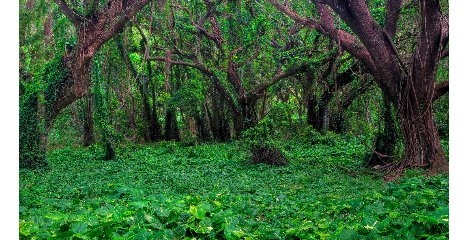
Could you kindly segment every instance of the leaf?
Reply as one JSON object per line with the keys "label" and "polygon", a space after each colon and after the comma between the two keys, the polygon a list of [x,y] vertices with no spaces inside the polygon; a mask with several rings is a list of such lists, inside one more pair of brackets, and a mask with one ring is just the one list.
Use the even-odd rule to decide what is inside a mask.
{"label": "leaf", "polygon": [[76,233],[81,234],[85,233],[87,230],[87,224],[86,224],[82,222],[76,222],[78,223],[74,223],[71,228],[72,232]]}
{"label": "leaf", "polygon": [[19,225],[19,231],[21,235],[28,236],[37,231],[38,229],[38,227],[32,222],[27,222],[21,221]]}
{"label": "leaf", "polygon": [[211,208],[209,203],[204,203],[206,202],[202,203],[197,206],[191,205],[189,211],[189,213],[195,217],[195,218],[199,219],[203,219],[208,211],[210,211],[210,207]]}
{"label": "leaf", "polygon": [[64,220],[68,218],[68,215],[67,214],[59,213],[49,213],[44,217],[51,219],[55,221]]}
{"label": "leaf", "polygon": [[138,208],[136,209],[140,209],[143,208],[147,206],[148,202],[144,201],[137,201],[129,203],[129,206],[132,206]]}
{"label": "leaf", "polygon": [[157,216],[161,217],[162,218],[168,218],[170,214],[170,211],[169,210],[162,207],[160,207],[156,209],[156,212]]}

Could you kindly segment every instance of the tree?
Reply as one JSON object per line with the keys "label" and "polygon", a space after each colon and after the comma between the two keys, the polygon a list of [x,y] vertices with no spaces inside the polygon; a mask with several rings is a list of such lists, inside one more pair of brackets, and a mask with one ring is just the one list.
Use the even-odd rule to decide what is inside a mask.
{"label": "tree", "polygon": [[[362,0],[312,0],[319,15],[318,20],[303,17],[289,7],[274,0],[269,0],[275,7],[286,14],[298,23],[314,29],[329,37],[365,65],[387,97],[398,108],[398,116],[405,145],[405,150],[403,158],[398,165],[392,167],[395,173],[399,173],[405,169],[418,167],[428,169],[432,174],[448,171],[448,164],[444,154],[433,118],[432,102],[448,90],[448,82],[439,85],[435,84],[436,69],[440,59],[446,56],[446,47],[448,43],[448,21],[446,16],[442,14],[439,0],[418,0],[419,26],[419,31],[411,52],[404,58],[406,50],[399,52],[397,48],[397,43],[393,41],[397,32],[398,23],[403,5],[403,0],[388,0],[385,4],[385,13],[382,26],[372,16],[368,1]],[[337,27],[333,13],[337,14],[350,29],[350,31]]]}
{"label": "tree", "polygon": [[[165,62],[168,66],[177,65],[189,67],[196,69],[206,76],[217,92],[211,93],[214,110],[212,116],[213,130],[222,134],[214,134],[218,136],[228,132],[225,116],[217,116],[228,108],[233,123],[235,135],[240,136],[241,132],[255,125],[258,121],[258,115],[256,111],[257,101],[263,97],[266,90],[273,85],[286,78],[304,72],[307,64],[298,64],[285,69],[274,62],[271,70],[265,71],[259,71],[265,67],[266,62],[271,62],[274,58],[271,53],[267,51],[261,52],[262,46],[269,46],[270,51],[278,51],[270,45],[270,41],[275,33],[268,33],[264,15],[257,14],[248,2],[245,9],[240,2],[204,1],[204,14],[196,19],[197,14],[185,6],[174,4],[175,8],[187,15],[185,24],[189,23],[193,29],[193,39],[186,42],[195,43],[185,47],[182,43],[185,36],[174,36],[171,45],[171,49],[167,49],[162,57],[146,56],[148,60]],[[226,8],[231,14],[222,15],[217,9],[222,7]],[[174,25],[178,28],[178,22],[170,15],[171,21],[175,21]],[[224,135],[219,139],[227,139]],[[224,29],[220,26],[229,26]],[[182,50],[187,47],[191,50]]]}
{"label": "tree", "polygon": [[[44,89],[44,104],[43,108],[35,106],[39,93],[32,93],[25,98],[31,99],[20,107],[20,167],[27,167],[41,166],[45,164],[44,150],[47,138],[47,132],[56,117],[62,109],[86,95],[90,86],[90,71],[91,61],[94,55],[103,44],[122,30],[127,20],[132,17],[150,1],[148,0],[108,0],[105,5],[99,1],[85,1],[81,7],[82,11],[73,8],[64,0],[54,0],[62,12],[75,26],[77,43],[70,45],[63,55],[55,58],[43,76],[43,80],[46,85]],[[41,114],[44,118],[45,124],[42,135],[36,119],[30,120],[26,118],[41,118]]]}

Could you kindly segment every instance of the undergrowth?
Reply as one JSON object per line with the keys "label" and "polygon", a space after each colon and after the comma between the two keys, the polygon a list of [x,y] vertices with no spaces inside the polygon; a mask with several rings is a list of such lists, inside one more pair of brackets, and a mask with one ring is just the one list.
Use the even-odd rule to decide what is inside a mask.
{"label": "undergrowth", "polygon": [[51,238],[68,239],[448,239],[448,176],[425,177],[409,174],[396,182],[385,183],[380,175],[362,167],[362,160],[366,149],[360,143],[334,136],[329,140],[313,141],[292,140],[276,143],[289,160],[289,166],[254,165],[250,163],[249,147],[241,141],[223,144],[206,144],[187,147],[171,142],[146,145],[124,145],[117,148],[117,161],[102,161],[103,150],[99,147],[83,148],[72,147],[53,150],[48,153],[49,170],[20,170],[20,239],[47,239]]}

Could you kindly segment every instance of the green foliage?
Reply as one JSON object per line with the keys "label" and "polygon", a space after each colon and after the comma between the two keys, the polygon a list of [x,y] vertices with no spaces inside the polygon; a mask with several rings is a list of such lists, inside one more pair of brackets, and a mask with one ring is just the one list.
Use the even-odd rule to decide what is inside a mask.
{"label": "green foliage", "polygon": [[[59,93],[65,86],[66,82],[70,77],[70,70],[66,67],[62,57],[58,55],[46,64],[43,69],[41,73],[41,78],[44,85],[45,85],[44,90],[44,95],[46,106],[46,112],[48,113],[52,111],[52,106],[57,99]],[[46,120],[49,121],[49,119]]]}
{"label": "green foliage", "polygon": [[57,56],[45,64],[39,75],[39,80],[34,81],[24,86],[25,87],[24,94],[20,100],[20,140],[20,167],[26,167],[31,168],[44,166],[47,164],[45,160],[45,149],[44,142],[41,138],[46,135],[46,131],[45,127],[48,123],[48,113],[51,112],[52,106],[55,101],[62,86],[69,76],[69,72],[64,67],[61,56]]}
{"label": "green foliage", "polygon": [[254,127],[247,130],[243,132],[243,138],[249,140],[256,142],[258,141],[279,138],[290,137],[286,135],[289,135],[293,134],[297,131],[291,131],[294,129],[299,129],[299,119],[295,119],[293,115],[295,107],[293,104],[287,103],[277,103],[271,107],[268,114]]}
{"label": "green foliage", "polygon": [[105,79],[101,79],[104,74],[102,63],[103,54],[98,54],[94,59],[92,67],[92,89],[94,100],[95,105],[97,110],[94,113],[94,119],[101,133],[102,138],[102,142],[105,146],[104,160],[109,160],[114,159],[115,155],[115,148],[118,142],[118,138],[112,120],[112,108],[110,98],[110,81],[109,74]]}
{"label": "green foliage", "polygon": [[252,165],[247,163],[248,151],[242,144],[213,144],[185,147],[173,142],[148,145],[127,145],[117,149],[117,161],[102,161],[98,155],[101,150],[97,148],[67,148],[55,150],[49,153],[50,171],[44,172],[20,170],[20,239],[68,238],[83,239],[97,238],[112,239],[307,239],[389,239],[448,238],[448,176],[418,177],[407,176],[398,182],[383,184],[382,180],[361,167],[365,149],[360,143],[347,139],[335,137],[333,143],[312,145],[307,142],[293,140],[279,143],[289,160],[289,165],[281,168],[275,168],[265,165]]}
{"label": "green foliage", "polygon": [[28,93],[20,103],[19,128],[19,158],[20,168],[35,168],[44,166],[46,164],[45,159],[45,150],[42,145],[41,138],[40,123],[38,113],[38,95],[34,93]]}

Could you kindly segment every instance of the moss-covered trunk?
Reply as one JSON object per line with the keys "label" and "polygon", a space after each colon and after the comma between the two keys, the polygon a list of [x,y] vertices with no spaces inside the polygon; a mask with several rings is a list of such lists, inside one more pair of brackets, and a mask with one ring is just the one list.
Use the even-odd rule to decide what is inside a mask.
{"label": "moss-covered trunk", "polygon": [[47,163],[45,159],[45,146],[41,138],[43,134],[40,128],[40,118],[38,112],[38,104],[39,104],[37,92],[26,95],[20,104],[19,129],[19,159],[20,157],[19,166],[21,168],[38,168],[47,166]]}

